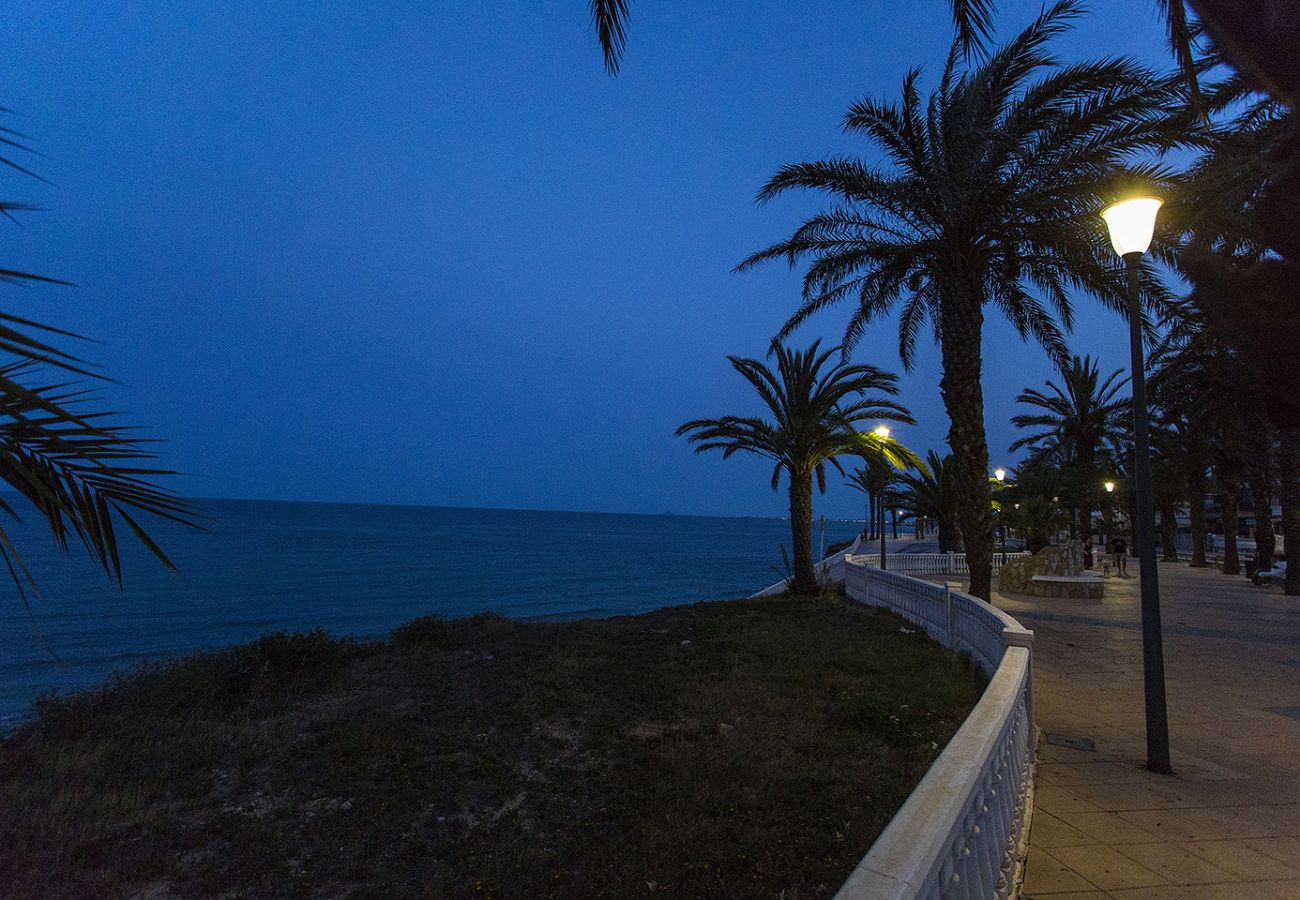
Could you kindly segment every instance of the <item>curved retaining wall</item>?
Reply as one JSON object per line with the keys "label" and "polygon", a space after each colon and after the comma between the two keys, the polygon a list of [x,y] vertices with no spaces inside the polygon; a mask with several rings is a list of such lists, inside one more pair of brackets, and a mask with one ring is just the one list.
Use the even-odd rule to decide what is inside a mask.
{"label": "curved retaining wall", "polygon": [[872,568],[848,554],[843,563],[846,592],[851,599],[897,612],[952,649],[969,654],[991,680],[972,712],[836,895],[839,900],[910,900],[914,898],[1005,898],[1017,896],[1030,816],[1036,741],[1032,697],[1032,634],[1010,616],[975,597],[929,582]]}
{"label": "curved retaining wall", "polygon": [[[913,575],[960,575],[969,574],[965,553],[929,553],[886,553],[886,569],[892,572]],[[851,546],[828,557],[816,564],[817,578],[822,582],[829,581],[845,582],[844,561],[848,556],[855,556],[867,565],[879,568],[880,552],[870,552],[869,544],[859,535]],[[1009,552],[1004,554],[994,552],[992,572],[997,573],[1003,563],[1030,556],[1027,552]],[[789,589],[787,580],[782,580],[753,595],[759,597],[785,594]]]}

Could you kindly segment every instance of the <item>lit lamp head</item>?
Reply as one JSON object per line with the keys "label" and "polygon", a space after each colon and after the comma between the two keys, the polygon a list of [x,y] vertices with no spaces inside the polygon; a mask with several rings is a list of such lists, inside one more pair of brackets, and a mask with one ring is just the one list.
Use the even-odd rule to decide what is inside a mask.
{"label": "lit lamp head", "polygon": [[1140,197],[1119,202],[1107,207],[1101,214],[1107,226],[1113,247],[1122,258],[1133,254],[1145,254],[1152,240],[1157,214],[1163,203],[1162,199],[1151,197]]}
{"label": "lit lamp head", "polygon": [[998,482],[1004,482],[1006,475],[1006,470],[1003,468],[999,468],[995,470],[994,475]]}
{"label": "lit lamp head", "polygon": [[1112,493],[1115,488],[1115,483],[1112,481],[1108,481],[1104,483],[1104,487],[1107,493]]}
{"label": "lit lamp head", "polygon": [[891,430],[887,425],[879,425],[873,430],[873,434],[877,437],[883,439],[890,438]]}

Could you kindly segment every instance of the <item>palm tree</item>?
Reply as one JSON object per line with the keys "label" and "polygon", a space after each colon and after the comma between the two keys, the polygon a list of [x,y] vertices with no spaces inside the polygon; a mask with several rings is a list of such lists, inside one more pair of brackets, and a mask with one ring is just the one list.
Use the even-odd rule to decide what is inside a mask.
{"label": "palm tree", "polygon": [[1061,368],[1062,386],[1047,380],[1045,391],[1026,389],[1017,398],[1017,402],[1039,411],[1015,415],[1011,421],[1016,428],[1037,430],[1013,442],[1009,449],[1013,452],[1023,447],[1030,447],[1036,457],[1050,460],[1063,471],[1072,474],[1072,491],[1078,508],[1080,537],[1086,543],[1091,537],[1091,517],[1097,495],[1099,473],[1113,455],[1122,437],[1125,417],[1130,402],[1119,393],[1128,380],[1119,368],[1102,379],[1098,363],[1089,356],[1074,355],[1068,365]]}
{"label": "palm tree", "polygon": [[1162,560],[1178,561],[1176,541],[1177,536],[1176,511],[1187,495],[1187,468],[1179,453],[1182,440],[1177,424],[1161,418],[1152,419],[1150,434],[1152,481],[1154,510],[1159,514]]}
{"label": "palm tree", "polygon": [[1024,494],[1019,500],[1004,505],[1002,515],[1006,525],[1024,537],[1026,549],[1032,554],[1048,546],[1065,521],[1065,516],[1060,506],[1053,497],[1037,493]]}
{"label": "palm tree", "polygon": [[894,484],[898,481],[900,473],[923,465],[915,453],[895,438],[879,429],[869,433],[861,434],[858,452],[865,463],[850,475],[847,485],[863,492],[871,500],[874,518],[878,523],[881,552],[881,568],[885,568],[885,551],[886,501]]}
{"label": "palm tree", "polygon": [[903,406],[877,395],[897,395],[897,376],[870,365],[830,360],[841,353],[838,347],[821,350],[817,341],[801,352],[776,343],[771,350],[776,359],[775,371],[757,359],[728,356],[731,366],[752,385],[766,407],[770,418],[734,416],[689,421],[678,428],[675,434],[687,437],[698,453],[720,448],[725,459],[738,451],[763,456],[774,462],[770,486],[776,491],[783,472],[788,480],[792,548],[794,559],[792,590],[796,593],[816,593],[817,585],[812,556],[812,488],[814,476],[820,491],[825,492],[827,463],[843,474],[838,456],[863,452],[863,438],[855,424],[868,418],[910,423],[914,420]]}
{"label": "palm tree", "polygon": [[[841,158],[783,166],[758,195],[760,203],[794,188],[821,190],[840,201],[808,220],[788,238],[750,256],[737,267],[743,270],[769,260],[808,261],[802,304],[779,332],[783,338],[818,311],[851,297],[857,306],[845,330],[844,345],[848,351],[871,321],[900,305],[899,349],[904,365],[910,368],[917,338],[928,321],[940,346],[943,370],[941,392],[951,421],[948,442],[953,454],[973,593],[989,597],[993,532],[987,479],[988,453],[983,414],[981,337],[986,304],[995,306],[1025,338],[1034,337],[1059,359],[1066,356],[1062,334],[1049,306],[1067,329],[1073,320],[1069,289],[1085,289],[1122,314],[1126,307],[1120,268],[1110,250],[1097,213],[1121,186],[1159,178],[1156,169],[1129,163],[1132,153],[1159,144],[1160,110],[1172,95],[1170,85],[1128,60],[1111,60],[1060,67],[1047,48],[1081,11],[1077,0],[1061,0],[1007,45],[978,64],[960,67],[960,48],[954,44],[936,90],[924,101],[917,87],[919,69],[906,75],[900,103],[865,99],[853,105],[844,119],[845,130],[869,138],[891,160],[888,169]],[[1157,280],[1145,277],[1148,304],[1164,297]]]}
{"label": "palm tree", "polygon": [[1049,545],[1061,528],[1071,524],[1062,504],[1062,497],[1066,492],[1067,480],[1058,466],[1049,457],[1025,462],[1018,466],[1012,481],[1000,487],[997,492],[1004,525],[1019,533],[1025,540],[1027,550],[1035,552]]}
{"label": "palm tree", "polygon": [[1204,566],[1205,496],[1208,485],[1206,470],[1212,467],[1222,500],[1225,545],[1224,572],[1236,575],[1240,569],[1236,545],[1237,496],[1243,472],[1249,464],[1247,449],[1250,410],[1265,409],[1274,387],[1261,381],[1243,364],[1238,353],[1219,341],[1215,332],[1208,328],[1194,301],[1175,304],[1167,333],[1152,356],[1152,399],[1167,419],[1181,421],[1179,455],[1184,465],[1193,535],[1192,566]]}
{"label": "palm tree", "polygon": [[901,508],[918,518],[928,519],[936,523],[939,552],[943,553],[960,551],[962,545],[954,467],[951,454],[942,457],[931,449],[925,462],[913,473],[903,473],[899,479],[904,488],[900,496]]}
{"label": "palm tree", "polygon": [[[66,550],[74,537],[110,576],[122,582],[118,529],[122,524],[170,569],[174,565],[133,516],[141,512],[187,524],[195,523],[189,505],[170,491],[152,484],[153,477],[174,474],[149,464],[156,458],[130,428],[115,423],[114,413],[93,409],[93,393],[73,383],[80,376],[102,380],[82,360],[55,345],[57,338],[77,338],[72,333],[0,311],[0,475],[0,479],[27,500],[47,524],[57,544]],[[0,555],[25,604],[29,590],[37,587],[9,533],[0,525]],[[19,154],[31,152],[20,133],[0,126],[0,166],[33,178],[39,177],[18,162]],[[68,285],[65,281],[7,268],[0,268],[0,283]],[[13,214],[36,209],[26,203],[0,201],[0,214],[12,220]],[[0,511],[17,519],[21,511],[0,498]]]}

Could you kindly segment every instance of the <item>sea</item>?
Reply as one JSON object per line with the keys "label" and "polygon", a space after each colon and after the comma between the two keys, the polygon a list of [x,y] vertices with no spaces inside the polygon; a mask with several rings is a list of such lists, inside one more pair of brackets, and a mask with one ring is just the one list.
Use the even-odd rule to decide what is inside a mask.
{"label": "sea", "polygon": [[[12,730],[27,716],[37,695],[83,690],[145,663],[247,641],[270,632],[323,628],[338,636],[379,637],[411,618],[434,614],[456,617],[487,611],[523,620],[568,619],[635,614],[670,605],[747,596],[781,578],[781,545],[789,546],[789,522],[776,518],[737,518],[294,502],[199,500],[206,530],[200,531],[161,521],[148,529],[180,570],[171,573],[121,528],[125,583],[121,588],[76,543],[65,553],[54,545],[39,516],[1,522],[40,588],[24,600],[11,581],[0,580],[0,730]],[[826,520],[824,544],[852,538],[861,524]],[[823,535],[814,527],[814,552]]]}

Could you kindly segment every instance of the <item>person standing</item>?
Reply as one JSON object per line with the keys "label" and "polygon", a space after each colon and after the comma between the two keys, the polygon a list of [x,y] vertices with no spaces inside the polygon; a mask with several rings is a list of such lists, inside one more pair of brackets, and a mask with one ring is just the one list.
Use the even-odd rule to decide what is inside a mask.
{"label": "person standing", "polygon": [[1111,550],[1114,564],[1117,572],[1120,577],[1127,577],[1127,543],[1124,538],[1117,536],[1111,540]]}

